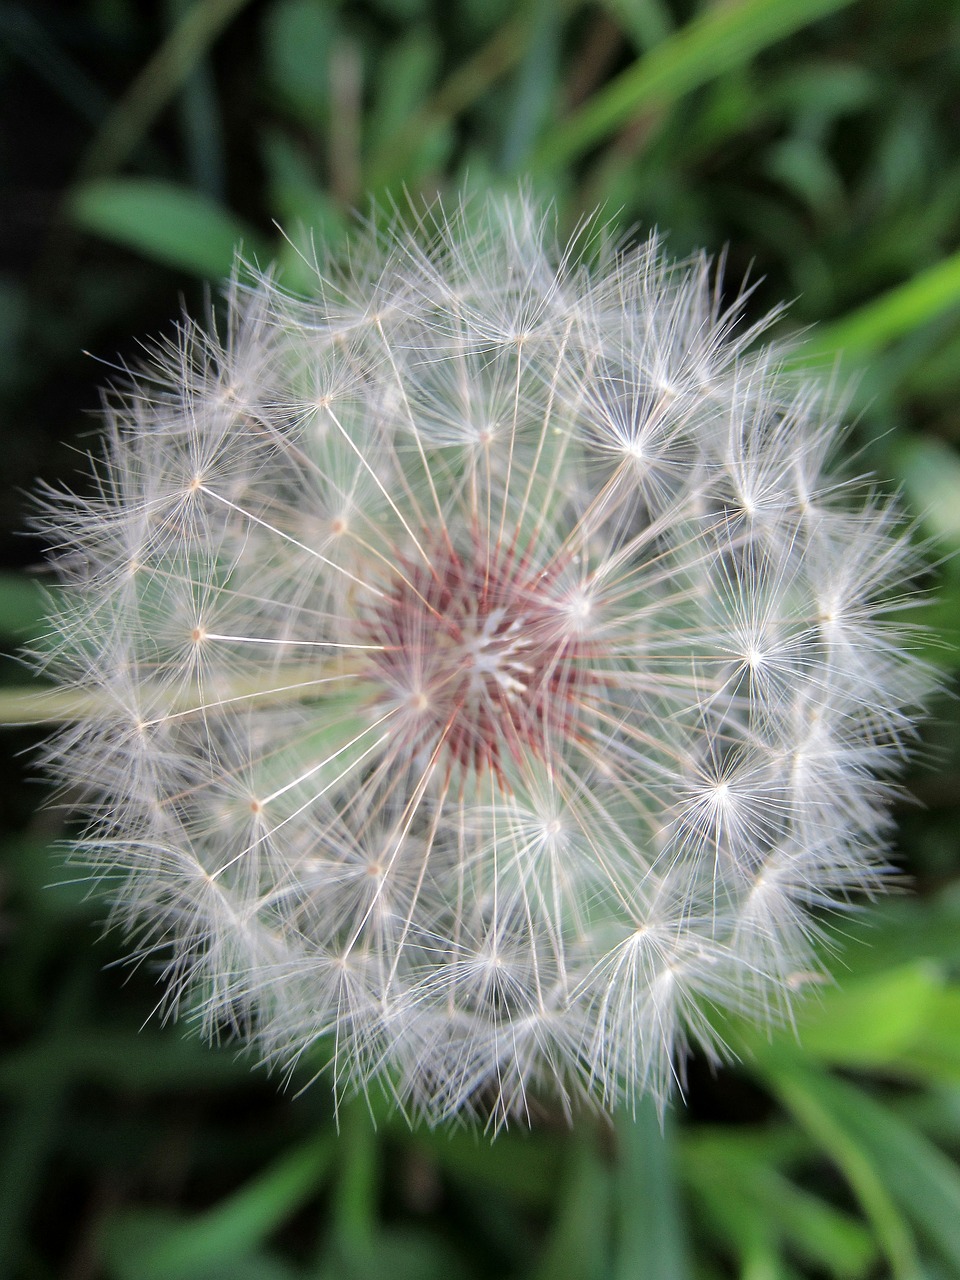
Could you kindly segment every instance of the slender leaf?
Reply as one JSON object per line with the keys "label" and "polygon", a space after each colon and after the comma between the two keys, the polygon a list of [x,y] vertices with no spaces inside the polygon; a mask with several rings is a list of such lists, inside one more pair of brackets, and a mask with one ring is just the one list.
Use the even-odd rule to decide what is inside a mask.
{"label": "slender leaf", "polygon": [[542,1206],[550,1202],[563,1168],[563,1144],[557,1138],[534,1133],[514,1135],[509,1142],[493,1142],[478,1133],[457,1131],[450,1133],[419,1131],[413,1137],[413,1144],[452,1177],[478,1188],[494,1188],[500,1193],[511,1196],[519,1204]]}
{"label": "slender leaf", "polygon": [[845,6],[851,0],[742,0],[735,4],[717,4],[657,45],[601,90],[578,111],[549,132],[534,153],[532,164],[538,169],[556,170],[610,134],[613,130],[644,111],[665,108],[694,89],[724,73],[748,63],[757,53],[814,21]]}
{"label": "slender leaf", "polygon": [[840,352],[849,359],[864,360],[894,340],[909,334],[954,308],[960,308],[960,250],[905,283],[885,293],[842,319],[822,327],[791,363],[800,366],[819,363],[830,353]]}
{"label": "slender leaf", "polygon": [[549,110],[558,82],[559,27],[560,15],[555,0],[536,0],[533,25],[526,52],[518,70],[501,159],[501,168],[507,173],[524,167],[536,135]]}
{"label": "slender leaf", "polygon": [[[795,1034],[807,1056],[837,1065],[862,1068],[881,1067],[896,1061],[901,1053],[918,1041],[934,1009],[943,984],[941,972],[934,964],[923,960],[894,968],[890,972],[843,980],[836,986],[810,996],[798,1011]],[[792,1040],[793,1030],[786,1033]]]}
{"label": "slender leaf", "polygon": [[36,634],[47,611],[47,602],[44,590],[37,580],[24,574],[0,572],[0,635],[18,638]]}
{"label": "slender leaf", "polygon": [[425,134],[434,130],[441,123],[448,123],[474,102],[501,76],[518,61],[527,45],[531,15],[529,2],[496,30],[485,44],[451,72],[420,110],[416,112],[374,152],[368,167],[368,180],[374,190],[404,171],[411,156],[418,152]]}
{"label": "slender leaf", "polygon": [[613,1273],[616,1280],[631,1280],[644,1275],[656,1276],[658,1280],[686,1280],[691,1274],[687,1251],[686,1232],[675,1173],[672,1116],[668,1113],[662,1117],[653,1098],[645,1097],[637,1103],[635,1116],[623,1110],[618,1120],[619,1159],[615,1189],[617,1241]]}
{"label": "slender leaf", "polygon": [[[181,131],[192,183],[214,199],[222,199],[226,189],[225,156],[222,121],[212,69],[208,59],[200,59],[185,81],[178,105]],[[174,22],[185,18],[195,0],[166,0],[167,10]]]}
{"label": "slender leaf", "polygon": [[859,1089],[839,1079],[824,1076],[816,1081],[822,1105],[832,1110],[869,1155],[877,1174],[901,1207],[939,1249],[955,1274],[960,1275],[960,1169],[912,1125]]}
{"label": "slender leaf", "polygon": [[582,1135],[573,1135],[575,1148],[567,1170],[551,1232],[532,1280],[598,1280],[609,1275],[610,1178],[591,1141]]}
{"label": "slender leaf", "polygon": [[332,1211],[332,1232],[335,1249],[341,1260],[362,1265],[374,1258],[377,1232],[377,1208],[379,1197],[379,1169],[378,1146],[371,1116],[361,1096],[350,1100],[341,1106],[338,1114],[339,1140],[336,1153],[337,1165]]}
{"label": "slender leaf", "polygon": [[270,256],[257,234],[226,209],[208,197],[172,183],[149,179],[121,178],[88,182],[75,189],[68,204],[73,218],[79,226],[102,237],[124,245],[156,261],[211,279],[222,279],[232,271],[238,248],[249,258],[266,259]]}
{"label": "slender leaf", "polygon": [[[960,551],[960,458],[955,450],[936,438],[905,434],[887,454],[895,477],[900,480],[912,508],[919,513],[924,528],[932,537],[938,549],[952,553]],[[958,302],[960,302],[960,277],[958,277]]]}
{"label": "slender leaf", "polygon": [[296,114],[300,122],[310,130],[317,131],[328,120],[330,87],[329,80],[331,52],[337,33],[335,6],[320,0],[280,0],[269,7],[265,19],[265,69],[277,94]]}
{"label": "slender leaf", "polygon": [[82,177],[90,179],[102,176],[118,168],[132,154],[156,117],[181,88],[216,39],[250,0],[196,0],[159,47],[108,116],[89,148],[81,167]]}
{"label": "slender leaf", "polygon": [[763,1065],[763,1071],[774,1093],[845,1176],[873,1227],[879,1245],[887,1259],[896,1280],[916,1280],[919,1273],[919,1262],[912,1230],[896,1206],[891,1184],[876,1167],[872,1152],[848,1123],[846,1109],[837,1106],[827,1087],[831,1082],[825,1073],[812,1070],[786,1058],[773,1055]]}
{"label": "slender leaf", "polygon": [[717,1136],[707,1147],[700,1145],[695,1159],[688,1151],[682,1165],[685,1179],[703,1197],[719,1231],[738,1249],[746,1262],[762,1242],[771,1251],[775,1240],[779,1252],[786,1242],[795,1254],[840,1280],[865,1276],[875,1264],[877,1251],[870,1233],[863,1224],[796,1184],[765,1159],[758,1158],[736,1142],[736,1132],[731,1143]]}
{"label": "slender leaf", "polygon": [[145,1030],[136,1035],[131,1028],[100,1026],[95,1030],[79,1029],[56,1045],[41,1040],[10,1052],[0,1062],[0,1092],[19,1099],[39,1081],[52,1088],[62,1075],[116,1089],[150,1092],[180,1087],[211,1087],[249,1078],[250,1065],[231,1050],[210,1048],[199,1040],[169,1029],[164,1031]]}
{"label": "slender leaf", "polygon": [[53,1067],[45,1078],[29,1077],[25,1079],[20,1105],[5,1122],[0,1150],[0,1275],[16,1274],[11,1265],[20,1245],[20,1238],[43,1181],[44,1166],[59,1141],[69,1079],[69,1069],[62,1063],[62,1051],[70,1042],[88,999],[88,973],[77,969],[60,993],[42,1044],[49,1052]]}
{"label": "slender leaf", "polygon": [[248,1256],[308,1199],[319,1191],[332,1161],[336,1138],[330,1132],[286,1153],[269,1168],[207,1212],[185,1221],[148,1213],[129,1213],[114,1223],[108,1235],[107,1249],[116,1275],[136,1280],[176,1280],[180,1277],[229,1274],[225,1264]]}
{"label": "slender leaf", "polygon": [[603,6],[617,21],[631,37],[638,47],[646,49],[667,38],[674,26],[674,19],[665,0],[603,0]]}

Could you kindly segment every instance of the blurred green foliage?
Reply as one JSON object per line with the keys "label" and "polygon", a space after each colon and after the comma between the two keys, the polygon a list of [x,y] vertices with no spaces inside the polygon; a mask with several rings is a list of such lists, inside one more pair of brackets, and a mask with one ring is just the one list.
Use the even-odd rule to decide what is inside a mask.
{"label": "blurred green foliage", "polygon": [[[121,367],[138,356],[132,335],[163,328],[182,293],[195,313],[240,246],[248,261],[275,262],[290,288],[308,288],[311,245],[340,243],[354,205],[515,185],[519,177],[556,204],[563,227],[600,205],[616,231],[659,224],[673,253],[727,247],[727,279],[759,278],[750,313],[791,297],[782,335],[819,323],[795,359],[852,386],[850,451],[900,489],[931,554],[928,658],[951,673],[960,652],[960,7],[952,0],[519,0],[89,0],[61,5],[0,3],[0,79],[7,130],[0,151],[6,196],[0,262],[0,397],[3,437],[0,627],[8,650],[42,630],[43,591],[21,572],[43,549],[12,534],[25,524],[20,493],[37,474],[68,481],[106,371],[79,355],[86,348]],[[327,1083],[295,1078],[281,1094],[226,1046],[210,1049],[148,1018],[157,994],[151,973],[118,971],[114,940],[95,945],[98,908],[60,864],[61,813],[21,786],[31,731],[11,728],[0,794],[10,818],[0,845],[0,1095],[6,1108],[0,1154],[0,1273],[69,1280],[530,1277],[534,1280],[799,1280],[947,1279],[960,1275],[960,714],[944,698],[902,804],[898,861],[913,879],[912,893],[832,924],[828,963],[837,980],[801,1002],[796,1024],[766,1038],[735,1024],[722,1029],[739,1064],[714,1079],[698,1061],[665,1128],[643,1107],[612,1125],[586,1114],[569,1131],[545,1105],[528,1134],[410,1133],[402,1120],[356,1102],[335,1116]],[[13,724],[67,713],[31,689],[11,659],[0,671],[0,717]]]}

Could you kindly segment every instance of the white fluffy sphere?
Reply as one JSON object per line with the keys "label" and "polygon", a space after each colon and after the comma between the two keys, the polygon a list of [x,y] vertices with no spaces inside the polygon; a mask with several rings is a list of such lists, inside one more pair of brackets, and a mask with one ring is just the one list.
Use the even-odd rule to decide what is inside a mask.
{"label": "white fluffy sphere", "polygon": [[187,324],[111,402],[94,495],[47,494],[44,506],[66,587],[47,669],[84,693],[89,712],[48,746],[54,771],[85,794],[89,823],[79,856],[103,875],[139,956],[160,955],[170,1008],[187,1007],[211,1036],[233,1028],[267,1061],[288,1066],[317,1049],[343,1091],[380,1084],[403,1106],[435,1123],[473,1109],[496,1127],[542,1091],[612,1105],[645,1092],[663,1100],[691,1042],[715,1051],[711,1008],[778,1016],[813,964],[816,912],[878,883],[884,871],[887,796],[928,680],[896,619],[914,559],[897,513],[868,490],[827,474],[837,418],[815,387],[787,377],[740,320],[742,298],[725,311],[708,261],[665,262],[655,240],[624,250],[553,244],[549,222],[521,197],[419,218],[418,231],[358,231],[346,267],[318,266],[315,297],[293,299],[267,279],[229,290],[224,334]]}

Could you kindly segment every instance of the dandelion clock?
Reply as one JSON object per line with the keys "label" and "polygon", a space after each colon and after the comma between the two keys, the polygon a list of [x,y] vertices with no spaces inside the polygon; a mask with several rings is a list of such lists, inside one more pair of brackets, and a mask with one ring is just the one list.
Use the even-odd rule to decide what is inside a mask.
{"label": "dandelion clock", "polygon": [[837,415],[815,386],[786,375],[741,317],[743,299],[725,307],[709,261],[668,262],[656,242],[605,248],[597,227],[559,248],[548,216],[517,196],[418,216],[415,230],[360,227],[342,264],[318,262],[312,295],[292,297],[268,277],[230,286],[220,326],[184,323],[107,402],[105,439],[81,495],[46,493],[41,514],[65,585],[42,665],[61,684],[82,692],[83,715],[47,744],[48,763],[87,817],[75,857],[101,880],[137,956],[160,964],[167,1005],[215,1036],[234,1030],[264,1062],[313,1074],[328,1062],[339,1093],[379,1087],[411,1114],[439,1123],[473,1111],[494,1126],[527,1114],[533,1098],[664,1101],[690,1047],[717,1054],[716,1011],[776,1019],[814,968],[818,914],[883,881],[888,795],[928,681],[896,616],[914,566],[899,514],[867,487],[830,474]]}

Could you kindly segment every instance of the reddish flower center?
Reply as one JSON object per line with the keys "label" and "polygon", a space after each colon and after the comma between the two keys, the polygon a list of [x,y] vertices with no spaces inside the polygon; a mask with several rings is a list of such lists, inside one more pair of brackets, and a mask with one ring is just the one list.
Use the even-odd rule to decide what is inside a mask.
{"label": "reddish flower center", "polygon": [[535,571],[509,551],[492,554],[480,545],[469,556],[458,553],[447,543],[427,543],[424,556],[404,560],[366,627],[367,635],[383,647],[371,657],[376,679],[385,691],[383,700],[396,706],[399,739],[412,749],[446,756],[448,767],[491,768],[504,786],[504,751],[519,761],[527,753],[545,756],[550,742],[576,733],[584,681],[584,648],[557,589],[561,564]]}

